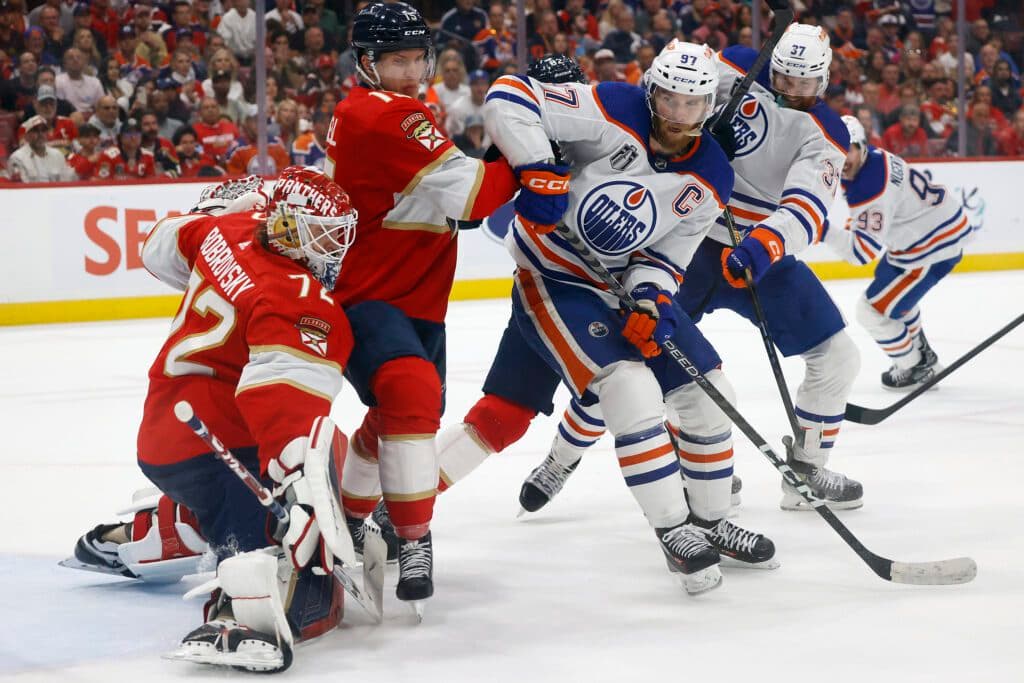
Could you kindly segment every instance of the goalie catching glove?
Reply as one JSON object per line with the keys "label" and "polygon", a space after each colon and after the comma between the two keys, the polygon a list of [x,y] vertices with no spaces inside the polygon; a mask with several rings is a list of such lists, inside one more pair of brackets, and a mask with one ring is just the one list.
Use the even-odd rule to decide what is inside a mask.
{"label": "goalie catching glove", "polygon": [[650,358],[661,354],[660,344],[671,338],[678,323],[670,293],[660,289],[655,284],[640,284],[630,292],[640,309],[629,313],[621,334],[632,344],[639,349],[644,358]]}
{"label": "goalie catching glove", "polygon": [[297,437],[287,444],[279,456],[269,463],[267,471],[276,484],[274,494],[289,513],[290,521],[287,528],[280,537],[282,545],[293,567],[298,570],[312,563],[315,571],[331,573],[335,556],[351,567],[355,564],[355,553],[339,501],[339,479],[347,449],[347,440],[328,417],[321,417],[315,420],[309,437]]}
{"label": "goalie catching glove", "polygon": [[208,187],[202,192],[198,204],[191,209],[188,213],[205,213],[216,216],[265,208],[269,202],[264,186],[264,180],[258,176],[252,175],[245,178],[225,181],[217,185]]}

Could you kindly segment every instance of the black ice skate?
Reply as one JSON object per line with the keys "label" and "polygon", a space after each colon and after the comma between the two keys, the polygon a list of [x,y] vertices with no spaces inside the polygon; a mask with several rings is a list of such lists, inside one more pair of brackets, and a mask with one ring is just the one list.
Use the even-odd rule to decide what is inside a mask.
{"label": "black ice skate", "polygon": [[744,529],[724,519],[717,521],[708,521],[691,514],[687,521],[703,534],[708,541],[721,555],[721,565],[748,568],[775,569],[780,566],[775,557],[775,548],[773,542],[764,535]]}
{"label": "black ice skate", "polygon": [[909,368],[901,369],[894,365],[881,375],[881,382],[884,388],[894,391],[909,391],[930,380],[939,369],[937,354],[931,348],[922,331],[917,338],[918,347],[921,353],[921,357],[918,363]]}
{"label": "black ice skate", "polygon": [[414,610],[418,619],[422,621],[423,611],[423,602],[434,594],[432,577],[433,557],[431,535],[429,531],[426,535],[416,540],[401,539],[398,558],[399,576],[396,592],[397,598],[410,603]]}
{"label": "black ice skate", "polygon": [[655,529],[670,571],[677,573],[684,588],[688,594],[694,595],[708,591],[720,585],[722,578],[718,564],[720,559],[719,554],[706,538],[702,532],[689,523],[684,523],[675,527]]}
{"label": "black ice skate", "polygon": [[[831,510],[859,509],[863,504],[863,489],[860,483],[840,473],[795,458],[793,440],[789,436],[782,438],[787,450],[787,463],[797,476],[806,482],[815,498],[824,499]],[[808,510],[812,509],[798,492],[783,481],[782,483],[783,497],[780,506],[783,510]]]}
{"label": "black ice skate", "polygon": [[525,480],[520,491],[519,500],[521,507],[520,516],[526,512],[536,512],[546,505],[561,490],[568,478],[578,465],[579,460],[569,465],[564,465],[554,458],[553,454],[549,453],[541,464],[531,472]]}
{"label": "black ice skate", "polygon": [[[74,551],[74,556],[59,562],[61,566],[95,572],[137,578],[135,574],[123,564],[117,551],[118,545],[128,541],[131,533],[130,526],[123,523],[100,524],[78,539]],[[112,534],[115,538],[108,538]],[[127,533],[123,530],[128,527]]]}
{"label": "black ice skate", "polygon": [[353,547],[358,558],[362,559],[367,530],[365,524],[376,526],[387,547],[387,563],[392,564],[397,563],[400,540],[395,531],[383,501],[381,501],[374,510],[369,520],[353,517],[346,514],[346,522],[353,541]]}
{"label": "black ice skate", "polygon": [[274,673],[284,671],[291,665],[293,657],[291,647],[283,640],[279,643],[277,637],[247,628],[228,618],[217,618],[206,623],[186,635],[177,650],[165,655],[167,659],[208,665],[223,666],[259,673]]}

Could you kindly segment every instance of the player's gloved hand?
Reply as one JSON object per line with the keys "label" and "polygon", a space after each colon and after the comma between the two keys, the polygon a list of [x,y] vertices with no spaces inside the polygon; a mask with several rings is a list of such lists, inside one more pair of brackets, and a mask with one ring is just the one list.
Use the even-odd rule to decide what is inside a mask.
{"label": "player's gloved hand", "polygon": [[746,287],[745,271],[749,269],[752,280],[755,284],[762,278],[770,266],[780,260],[785,254],[783,242],[777,233],[765,227],[757,227],[747,235],[735,249],[727,248],[722,251],[723,276],[730,285],[736,288]]}
{"label": "player's gloved hand", "polygon": [[207,213],[215,215],[259,209],[264,207],[270,202],[264,189],[264,180],[258,176],[252,175],[245,178],[225,181],[217,185],[206,188],[202,193],[198,204],[191,209],[188,213]]}
{"label": "player's gloved hand", "polygon": [[630,343],[637,347],[642,355],[648,359],[661,353],[660,344],[672,336],[678,323],[670,293],[660,289],[654,284],[644,283],[632,289],[631,295],[636,301],[640,310],[630,312],[625,323],[622,334]]}
{"label": "player's gloved hand", "polygon": [[310,484],[305,475],[305,458],[309,438],[299,437],[289,442],[278,457],[270,461],[267,472],[277,484],[273,492],[289,514],[290,522],[280,542],[295,569],[300,570],[312,561],[327,573],[333,570],[333,553],[325,547],[315,510]]}
{"label": "player's gloved hand", "polygon": [[525,228],[538,234],[546,234],[554,230],[555,226],[561,219],[568,207],[569,173],[569,166],[541,163],[537,163],[514,168],[522,187],[514,203],[515,210]]}
{"label": "player's gloved hand", "polygon": [[737,147],[737,143],[734,130],[730,122],[724,121],[719,117],[715,117],[705,127],[704,131],[712,136],[719,144],[729,161],[731,161],[735,158]]}

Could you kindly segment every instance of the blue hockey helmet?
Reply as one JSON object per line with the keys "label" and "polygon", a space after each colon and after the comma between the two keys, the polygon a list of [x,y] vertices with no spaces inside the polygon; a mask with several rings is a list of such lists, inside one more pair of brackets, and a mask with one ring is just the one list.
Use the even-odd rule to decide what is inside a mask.
{"label": "blue hockey helmet", "polygon": [[[413,49],[423,49],[428,63],[423,79],[428,80],[432,77],[434,62],[434,48],[430,29],[418,9],[404,2],[374,2],[360,11],[354,19],[351,41],[355,49],[356,69],[362,79],[374,87],[381,88],[380,77],[374,65],[379,56],[388,52]],[[364,69],[361,58],[364,54],[369,58],[371,65],[369,70]]]}

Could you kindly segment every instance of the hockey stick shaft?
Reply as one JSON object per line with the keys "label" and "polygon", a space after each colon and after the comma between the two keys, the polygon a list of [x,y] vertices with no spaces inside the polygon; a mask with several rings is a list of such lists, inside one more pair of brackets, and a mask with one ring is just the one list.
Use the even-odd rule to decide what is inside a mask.
{"label": "hockey stick shaft", "polygon": [[[273,495],[222,443],[207,427],[195,413],[191,405],[186,401],[180,401],[174,405],[175,416],[211,447],[216,457],[224,463],[246,486],[267,509],[285,526],[289,523],[290,517],[286,509],[275,500]],[[369,599],[354,581],[336,562],[333,568],[333,575],[366,612],[380,622],[381,618],[381,611],[373,606],[373,598]]]}
{"label": "hockey stick shaft", "polygon": [[[772,337],[767,327],[767,320],[751,273],[748,267],[744,272],[747,288],[750,294],[759,332],[765,348],[774,378],[777,387],[796,443],[802,447],[804,442],[804,432],[800,428],[796,417],[794,405],[786,382]],[[734,248],[739,246],[740,236],[731,211],[727,205],[724,212],[729,234]]]}
{"label": "hockey stick shaft", "polygon": [[[841,522],[822,500],[814,497],[805,482],[799,479],[785,461],[775,453],[768,443],[687,357],[672,340],[668,339],[660,345],[746,436],[768,459],[786,481],[838,534],[881,579],[902,583],[937,584],[962,583],[972,580],[976,573],[976,565],[968,557],[924,563],[900,563],[874,554]],[[636,312],[639,308],[636,301],[567,225],[559,223],[555,229],[627,310]]]}
{"label": "hockey stick shaft", "polygon": [[910,393],[888,407],[876,409],[868,408],[852,404],[846,406],[845,419],[859,424],[872,425],[878,424],[933,387],[943,379],[962,366],[1021,324],[1024,320],[1024,314],[1022,314],[938,373]]}

